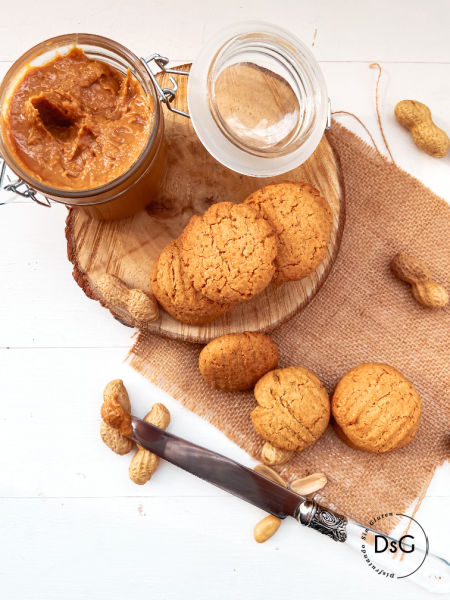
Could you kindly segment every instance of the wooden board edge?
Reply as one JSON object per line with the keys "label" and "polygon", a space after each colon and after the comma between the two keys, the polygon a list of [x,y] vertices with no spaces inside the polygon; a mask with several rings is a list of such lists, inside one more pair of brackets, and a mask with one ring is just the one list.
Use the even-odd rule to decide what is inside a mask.
{"label": "wooden board edge", "polygon": [[65,234],[67,245],[67,255],[69,262],[73,265],[72,274],[73,278],[77,284],[82,290],[88,298],[98,302],[111,313],[112,316],[122,324],[133,329],[134,325],[126,322],[113,311],[111,307],[107,305],[103,299],[94,291],[86,274],[82,270],[79,264],[76,252],[72,241],[74,237],[73,234],[73,216],[76,209],[69,208],[68,214],[65,221]]}

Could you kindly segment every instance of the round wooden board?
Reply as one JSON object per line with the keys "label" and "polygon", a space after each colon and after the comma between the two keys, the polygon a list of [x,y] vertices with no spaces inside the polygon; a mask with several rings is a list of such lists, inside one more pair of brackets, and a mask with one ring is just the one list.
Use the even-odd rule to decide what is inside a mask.
{"label": "round wooden board", "polygon": [[[301,166],[281,176],[269,178],[253,178],[238,174],[222,166],[207,152],[198,139],[189,120],[164,108],[168,154],[168,173],[159,196],[144,210],[132,217],[116,221],[96,221],[77,209],[70,209],[66,222],[66,233],[69,260],[74,264],[73,277],[89,297],[97,300],[125,325],[134,326],[130,316],[119,307],[107,304],[97,290],[96,283],[101,276],[108,273],[118,276],[130,287],[150,291],[150,274],[153,262],[167,243],[178,236],[193,214],[202,214],[213,203],[223,201],[241,202],[251,193],[269,183],[288,180],[308,182],[318,188],[331,205],[334,219],[333,230],[325,259],[314,273],[300,281],[286,283],[279,286],[271,285],[251,300],[234,306],[229,312],[211,323],[201,326],[193,326],[180,323],[161,309],[160,318],[149,325],[146,330],[169,337],[195,342],[205,343],[218,336],[239,331],[270,331],[293,316],[313,298],[325,280],[337,255],[345,219],[344,197],[338,162],[325,136],[312,156]],[[187,111],[186,91],[187,77],[178,77],[179,86],[174,106]],[[162,87],[170,86],[167,75],[158,74]],[[190,65],[182,65],[181,69],[188,70]]]}

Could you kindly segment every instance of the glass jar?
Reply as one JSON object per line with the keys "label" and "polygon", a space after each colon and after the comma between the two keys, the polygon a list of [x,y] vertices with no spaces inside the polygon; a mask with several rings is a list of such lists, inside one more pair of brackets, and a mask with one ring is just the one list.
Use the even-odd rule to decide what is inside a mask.
{"label": "glass jar", "polygon": [[[240,173],[256,177],[268,177],[285,173],[305,162],[317,147],[330,119],[330,109],[325,82],[319,66],[306,46],[290,32],[265,23],[252,22],[234,25],[220,32],[205,44],[189,72],[168,68],[168,59],[156,53],[147,59],[139,58],[117,42],[92,34],[69,34],[50,39],[32,48],[14,63],[0,86],[0,118],[4,119],[9,97],[29,66],[41,65],[77,46],[89,57],[105,62],[125,74],[128,68],[154,106],[154,120],[147,144],[135,163],[119,177],[97,188],[79,191],[55,189],[41,183],[19,165],[10,152],[4,136],[0,134],[0,154],[19,180],[4,187],[35,199],[36,191],[53,200],[78,207],[97,219],[114,219],[132,215],[148,205],[157,194],[165,175],[166,157],[162,104],[172,111],[191,119],[197,135],[209,153],[225,166]],[[172,106],[178,87],[174,75],[188,76],[187,95],[189,114]],[[167,74],[172,87],[161,87],[151,68],[153,60],[156,67]],[[0,164],[0,190],[5,169]],[[26,192],[19,191],[23,184]]]}
{"label": "glass jar", "polygon": [[282,174],[302,164],[315,151],[329,120],[329,102],[324,78],[317,62],[306,46],[290,32],[266,23],[250,22],[232,25],[220,32],[205,45],[194,62],[189,75],[188,90],[189,111],[196,133],[208,151],[220,162],[231,169],[250,176],[267,177]]}
{"label": "glass jar", "polygon": [[[130,216],[146,206],[157,193],[165,170],[164,123],[161,106],[154,83],[148,72],[145,63],[119,43],[104,37],[88,34],[68,34],[53,38],[36,45],[19,58],[8,71],[0,86],[1,125],[0,130],[0,153],[11,170],[32,190],[43,194],[46,198],[72,206],[80,207],[91,216],[100,219],[115,219]],[[6,138],[4,124],[9,100],[16,86],[30,67],[42,65],[52,60],[57,54],[64,55],[74,46],[80,47],[89,58],[105,62],[120,72],[125,74],[128,68],[138,82],[154,110],[153,122],[146,145],[136,160],[128,170],[113,180],[101,186],[84,190],[57,189],[46,185],[33,177],[31,173],[23,168],[13,156]]]}

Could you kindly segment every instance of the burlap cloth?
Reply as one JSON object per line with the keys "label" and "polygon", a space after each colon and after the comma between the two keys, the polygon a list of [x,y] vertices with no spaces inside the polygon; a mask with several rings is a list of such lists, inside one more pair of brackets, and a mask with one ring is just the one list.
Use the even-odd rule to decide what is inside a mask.
{"label": "burlap cloth", "polygon": [[[294,458],[280,472],[290,479],[316,472],[325,472],[329,480],[322,493],[330,505],[337,506],[349,516],[362,522],[387,511],[403,512],[415,502],[417,508],[437,465],[449,457],[449,376],[450,370],[449,309],[433,310],[421,307],[413,299],[408,285],[395,279],[389,271],[389,261],[396,252],[403,250],[422,258],[430,267],[437,280],[449,288],[450,209],[446,202],[435,195],[414,178],[383,158],[347,129],[335,123],[327,136],[340,159],[345,187],[347,217],[340,253],[325,285],[306,308],[270,335],[278,345],[281,366],[302,365],[316,372],[331,394],[338,380],[352,367],[360,363],[379,361],[388,363],[399,369],[414,383],[422,398],[423,413],[417,437],[406,447],[380,456],[351,449],[341,442],[330,427],[317,443]],[[197,363],[201,346],[140,333],[129,355],[130,364],[139,372],[213,424],[254,457],[258,457],[262,442],[251,426],[250,413],[256,403],[252,393],[224,393],[213,390],[204,383],[199,373]],[[195,441],[179,423],[177,433]]]}

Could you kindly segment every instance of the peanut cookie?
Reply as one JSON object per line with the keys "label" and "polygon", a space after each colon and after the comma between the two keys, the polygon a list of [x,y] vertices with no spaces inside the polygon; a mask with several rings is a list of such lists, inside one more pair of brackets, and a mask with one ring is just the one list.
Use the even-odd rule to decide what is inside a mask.
{"label": "peanut cookie", "polygon": [[340,438],[351,447],[376,453],[380,453],[404,446],[413,439],[418,429],[421,412],[421,400],[413,385],[398,371],[391,366],[379,363],[369,363],[360,365],[352,369],[341,379],[336,387],[332,400],[332,411],[335,421],[335,428]]}
{"label": "peanut cookie", "polygon": [[230,304],[249,299],[261,291],[270,283],[275,271],[274,261],[276,256],[276,239],[272,229],[265,219],[261,218],[253,207],[242,204],[238,205],[228,202],[223,202],[212,205],[201,218],[193,217],[178,241],[186,264],[186,272],[192,280],[195,289],[214,302]]}
{"label": "peanut cookie", "polygon": [[194,289],[191,278],[187,274],[180,250],[176,240],[169,243],[163,250],[158,259],[154,264],[151,275],[151,285],[153,293],[160,304],[168,313],[179,321],[193,325],[200,325],[212,321],[230,308],[229,304],[213,302]]}
{"label": "peanut cookie", "polygon": [[259,209],[259,215],[264,217],[274,230],[277,237],[277,249],[275,283],[281,283],[287,281],[298,280],[313,272],[323,260],[331,233],[333,220],[331,210],[327,202],[314,187],[306,183],[290,182],[269,185],[253,193],[244,202]]}
{"label": "peanut cookie", "polygon": [[330,404],[327,392],[316,375],[304,367],[289,367],[282,369],[277,369],[266,374],[256,384],[254,393],[259,406],[254,409],[251,414],[253,425],[257,433],[275,446],[286,450],[301,451],[316,441],[324,432],[328,424],[330,415]]}
{"label": "peanut cookie", "polygon": [[205,381],[214,388],[228,391],[251,389],[260,377],[278,365],[278,355],[275,343],[267,336],[261,333],[251,332],[244,332],[225,335],[213,340],[202,349],[199,358],[199,369]]}

